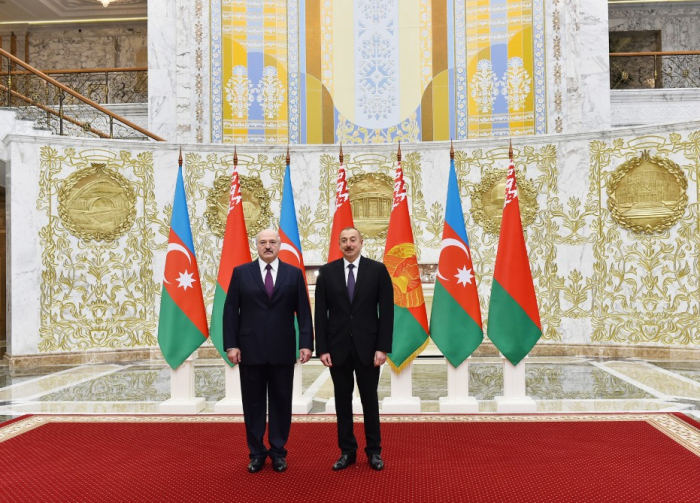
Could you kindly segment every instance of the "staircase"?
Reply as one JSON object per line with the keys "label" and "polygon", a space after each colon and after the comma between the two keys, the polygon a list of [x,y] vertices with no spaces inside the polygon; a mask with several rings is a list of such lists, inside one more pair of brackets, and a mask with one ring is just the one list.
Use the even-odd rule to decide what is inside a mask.
{"label": "staircase", "polygon": [[133,139],[163,141],[165,140],[123,117],[111,111],[0,48],[0,109],[5,108],[15,111],[12,129],[8,131],[8,119],[0,120],[0,138],[9,132],[25,131],[27,127],[26,120],[33,124],[32,129],[62,136],[120,139]]}

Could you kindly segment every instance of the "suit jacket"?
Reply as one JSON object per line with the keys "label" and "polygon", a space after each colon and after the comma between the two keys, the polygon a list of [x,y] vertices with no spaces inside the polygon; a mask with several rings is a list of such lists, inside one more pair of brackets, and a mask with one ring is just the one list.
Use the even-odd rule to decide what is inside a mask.
{"label": "suit jacket", "polygon": [[241,364],[293,364],[296,360],[296,333],[294,320],[296,313],[299,329],[299,347],[313,350],[313,331],[310,304],[302,271],[298,268],[280,261],[272,297],[268,298],[262,277],[258,260],[234,268],[225,303],[223,319],[223,330],[225,349],[239,348],[241,352]]}
{"label": "suit jacket", "polygon": [[393,285],[389,274],[384,264],[361,256],[353,302],[350,301],[345,278],[344,263],[342,258],[329,263],[320,268],[315,291],[315,314],[317,354],[330,353],[333,364],[343,364],[353,343],[361,360],[364,365],[373,365],[375,351],[392,352],[394,308]]}

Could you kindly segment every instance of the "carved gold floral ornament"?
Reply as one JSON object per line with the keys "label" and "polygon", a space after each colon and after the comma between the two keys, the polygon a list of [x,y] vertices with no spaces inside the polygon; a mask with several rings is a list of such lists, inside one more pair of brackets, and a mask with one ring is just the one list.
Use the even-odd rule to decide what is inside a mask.
{"label": "carved gold floral ornament", "polygon": [[[258,233],[270,226],[272,215],[270,208],[270,195],[266,190],[260,178],[240,175],[240,180],[243,210],[248,236],[252,238]],[[216,236],[223,238],[225,231],[229,205],[229,195],[231,184],[231,177],[224,175],[216,178],[212,189],[207,197],[207,209],[205,214],[209,227]]]}
{"label": "carved gold floral ornament", "polygon": [[[496,170],[486,170],[482,177],[482,181],[476,185],[471,194],[472,205],[471,213],[474,221],[484,229],[488,234],[499,235],[505,196],[507,169],[498,169]],[[537,193],[532,183],[527,180],[522,172],[516,169],[516,175],[519,204],[523,228],[529,225],[535,221],[538,208],[536,197]]]}
{"label": "carved gold floral ornament", "polygon": [[124,177],[115,171],[107,168],[105,163],[92,163],[90,167],[79,170],[68,177],[58,191],[58,208],[59,216],[70,233],[81,239],[103,241],[113,241],[125,234],[133,225],[136,214],[136,195],[131,183]]}
{"label": "carved gold floral ornament", "polygon": [[688,184],[686,176],[677,164],[669,159],[661,157],[651,157],[648,151],[644,151],[640,157],[633,158],[620,165],[613,173],[608,183],[608,207],[614,220],[624,228],[637,233],[653,234],[668,229],[682,218],[688,203],[687,188]]}

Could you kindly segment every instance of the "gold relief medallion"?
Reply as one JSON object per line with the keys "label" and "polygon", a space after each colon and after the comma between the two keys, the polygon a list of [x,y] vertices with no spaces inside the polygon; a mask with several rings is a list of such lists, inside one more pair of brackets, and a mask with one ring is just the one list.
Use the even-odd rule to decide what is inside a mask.
{"label": "gold relief medallion", "polygon": [[[482,177],[482,181],[476,185],[471,194],[471,213],[474,221],[484,229],[488,234],[498,235],[500,231],[505,195],[507,169],[499,169],[495,170],[486,170]],[[516,170],[518,197],[523,228],[529,225],[535,221],[538,208],[536,197],[537,193],[532,183],[528,181],[520,170]]]}
{"label": "gold relief medallion", "polygon": [[685,175],[678,165],[669,159],[660,157],[651,157],[647,150],[639,157],[628,160],[614,171],[608,183],[608,207],[614,220],[623,227],[634,232],[650,234],[660,232],[669,228],[682,218],[688,203],[687,189],[688,183]]}
{"label": "gold relief medallion", "polygon": [[364,237],[376,239],[386,237],[393,203],[393,179],[387,175],[380,173],[369,173],[353,176],[347,180],[348,190],[354,223]]}
{"label": "gold relief medallion", "polygon": [[58,209],[60,218],[70,233],[81,239],[103,241],[113,241],[126,233],[133,225],[136,214],[136,194],[130,182],[124,177],[103,163],[91,163],[90,167],[79,170],[68,177],[58,191]]}
{"label": "gold relief medallion", "polygon": [[[264,187],[260,178],[247,176],[239,176],[241,187],[242,203],[247,232],[250,238],[254,237],[261,231],[269,227],[272,219],[272,213],[270,207],[270,196]],[[210,228],[216,236],[223,238],[228,214],[231,183],[231,177],[224,175],[216,178],[212,189],[207,197],[207,208],[205,215]]]}

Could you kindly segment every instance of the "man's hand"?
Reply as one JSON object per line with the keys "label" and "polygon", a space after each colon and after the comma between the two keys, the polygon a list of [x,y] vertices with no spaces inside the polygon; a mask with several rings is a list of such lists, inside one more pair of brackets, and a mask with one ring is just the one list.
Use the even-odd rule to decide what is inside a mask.
{"label": "man's hand", "polygon": [[332,367],[332,363],[330,353],[324,353],[319,357],[323,364],[327,367]]}
{"label": "man's hand", "polygon": [[375,352],[374,363],[374,367],[378,367],[382,365],[386,362],[387,356],[387,352],[377,351]]}
{"label": "man's hand", "polygon": [[305,349],[300,349],[300,363],[303,364],[309,361],[311,357],[311,349],[307,349],[303,348]]}
{"label": "man's hand", "polygon": [[231,363],[235,364],[239,364],[241,361],[241,354],[239,349],[237,348],[227,349],[227,357]]}

